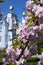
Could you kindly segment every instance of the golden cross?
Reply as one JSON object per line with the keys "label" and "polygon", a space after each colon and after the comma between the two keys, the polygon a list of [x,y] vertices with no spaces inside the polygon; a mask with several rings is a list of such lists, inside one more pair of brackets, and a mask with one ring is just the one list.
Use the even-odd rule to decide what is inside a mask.
{"label": "golden cross", "polygon": [[0,3],[4,2],[6,0],[0,0]]}

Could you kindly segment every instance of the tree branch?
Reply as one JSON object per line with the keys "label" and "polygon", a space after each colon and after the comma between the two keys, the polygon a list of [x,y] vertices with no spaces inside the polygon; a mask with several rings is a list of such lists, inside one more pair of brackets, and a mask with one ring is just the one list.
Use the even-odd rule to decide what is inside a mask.
{"label": "tree branch", "polygon": [[24,50],[25,50],[28,45],[29,41],[27,41],[25,47],[25,48],[23,48],[20,55],[16,60],[18,61],[22,56],[24,52]]}

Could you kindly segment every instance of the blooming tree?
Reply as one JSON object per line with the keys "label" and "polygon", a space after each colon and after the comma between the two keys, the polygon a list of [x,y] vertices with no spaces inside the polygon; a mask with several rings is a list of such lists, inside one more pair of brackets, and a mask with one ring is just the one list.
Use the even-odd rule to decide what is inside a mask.
{"label": "blooming tree", "polygon": [[12,46],[8,47],[6,50],[6,52],[2,60],[3,61],[3,65],[29,65],[28,59],[31,57],[36,57],[38,60],[37,65],[43,65],[43,4],[42,3],[37,1],[38,0],[29,0],[26,2],[26,6],[27,12],[28,13],[24,14],[25,19],[25,23],[20,25],[16,32],[17,34],[18,35],[14,38],[16,38],[14,44],[13,42]]}

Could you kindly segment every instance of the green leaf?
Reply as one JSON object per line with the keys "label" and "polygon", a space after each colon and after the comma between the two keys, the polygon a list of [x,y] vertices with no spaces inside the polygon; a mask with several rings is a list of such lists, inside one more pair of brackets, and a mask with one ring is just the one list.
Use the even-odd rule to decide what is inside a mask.
{"label": "green leaf", "polygon": [[43,40],[37,42],[38,50],[38,54],[41,54],[43,46]]}
{"label": "green leaf", "polygon": [[37,3],[39,1],[37,0],[32,0],[35,2],[33,3]]}
{"label": "green leaf", "polygon": [[28,25],[29,26],[31,26],[36,24],[35,20],[36,20],[35,16],[36,15],[32,14],[32,18],[30,20],[29,18]]}
{"label": "green leaf", "polygon": [[0,63],[2,63],[2,59],[3,59],[5,53],[3,53],[5,52],[0,50]]}
{"label": "green leaf", "polygon": [[18,35],[17,36],[16,34],[15,39],[18,39]]}
{"label": "green leaf", "polygon": [[35,40],[31,43],[37,45],[37,40]]}
{"label": "green leaf", "polygon": [[38,62],[29,62],[28,65],[37,65]]}
{"label": "green leaf", "polygon": [[9,65],[18,65],[14,62],[15,63],[10,62],[12,63],[6,64]]}
{"label": "green leaf", "polygon": [[33,14],[26,14],[23,16],[33,16]]}
{"label": "green leaf", "polygon": [[32,57],[28,58],[27,62],[38,62],[40,60],[36,57]]}
{"label": "green leaf", "polygon": [[43,48],[43,40],[39,41],[37,41],[37,46],[41,48]]}
{"label": "green leaf", "polygon": [[28,23],[28,27],[29,26],[33,25],[33,18],[31,18]]}
{"label": "green leaf", "polygon": [[43,52],[43,48],[40,48],[41,52]]}
{"label": "green leaf", "polygon": [[14,48],[17,48],[20,44],[21,46],[21,42],[17,41],[16,42],[12,44]]}

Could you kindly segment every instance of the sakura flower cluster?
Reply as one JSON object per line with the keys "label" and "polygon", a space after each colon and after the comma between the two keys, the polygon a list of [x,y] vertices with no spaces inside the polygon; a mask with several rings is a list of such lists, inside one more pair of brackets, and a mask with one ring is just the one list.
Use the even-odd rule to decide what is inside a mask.
{"label": "sakura flower cluster", "polygon": [[35,14],[35,17],[38,17],[38,21],[39,19],[40,23],[43,23],[43,7],[34,3],[34,1],[29,0],[26,2],[26,6],[27,10],[30,10],[30,12]]}
{"label": "sakura flower cluster", "polygon": [[25,43],[29,40],[30,41],[38,40],[36,41],[43,40],[43,24],[40,24],[38,27],[38,25],[30,27],[27,26],[29,25],[23,25],[25,26],[21,25],[17,30],[17,34],[20,36],[18,36],[18,40],[24,43]]}
{"label": "sakura flower cluster", "polygon": [[[24,50],[23,55],[20,58],[19,60],[17,60],[21,53],[22,51],[22,49],[20,49],[19,47],[16,49],[13,48],[13,46],[8,47],[6,50],[6,54],[7,54],[7,56],[3,57],[2,61],[3,61],[3,65],[6,65],[12,63],[13,64],[13,63],[16,63],[17,65],[29,65],[25,62],[25,59],[29,58],[30,56],[35,55],[37,53],[37,46],[34,45],[33,46],[29,47],[29,49],[26,47],[26,49]],[[24,59],[24,58],[26,58]]]}

